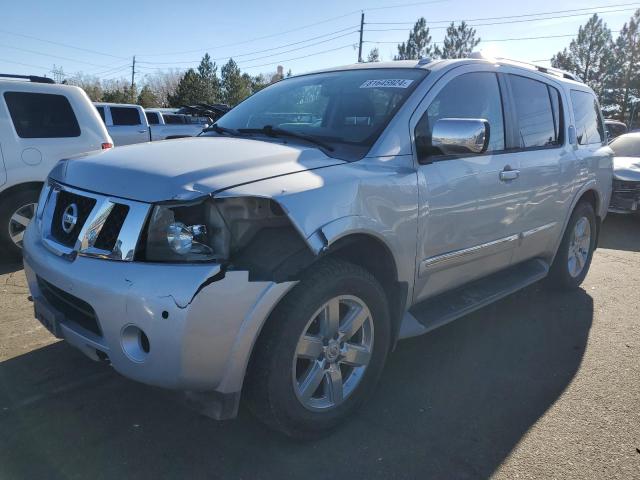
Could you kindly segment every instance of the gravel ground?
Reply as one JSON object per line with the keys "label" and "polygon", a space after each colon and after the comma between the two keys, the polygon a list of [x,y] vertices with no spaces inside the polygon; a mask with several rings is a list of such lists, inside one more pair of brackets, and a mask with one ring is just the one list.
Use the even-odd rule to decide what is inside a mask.
{"label": "gravel ground", "polygon": [[601,243],[582,289],[569,293],[554,293],[535,285],[422,337],[401,342],[389,361],[376,395],[357,415],[332,436],[312,443],[293,442],[263,428],[243,408],[235,421],[217,422],[202,417],[183,407],[177,395],[126,380],[104,365],[92,362],[67,345],[52,338],[34,319],[23,272],[19,266],[0,264],[0,478],[83,478],[306,478],[477,478],[640,479],[640,219],[612,216],[605,222]]}

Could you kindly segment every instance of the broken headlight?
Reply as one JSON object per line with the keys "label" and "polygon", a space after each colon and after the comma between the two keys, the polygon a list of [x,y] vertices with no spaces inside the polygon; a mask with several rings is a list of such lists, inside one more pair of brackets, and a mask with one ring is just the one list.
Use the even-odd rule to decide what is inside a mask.
{"label": "broken headlight", "polygon": [[219,220],[219,215],[211,202],[206,201],[197,204],[189,205],[159,205],[154,207],[150,218],[142,253],[143,259],[147,261],[166,262],[200,262],[220,260],[227,253],[222,241],[226,236],[223,231],[223,224]]}

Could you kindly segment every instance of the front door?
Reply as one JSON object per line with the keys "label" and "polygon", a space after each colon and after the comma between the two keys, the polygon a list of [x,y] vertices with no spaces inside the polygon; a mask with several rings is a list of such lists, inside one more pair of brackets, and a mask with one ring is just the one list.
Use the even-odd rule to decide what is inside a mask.
{"label": "front door", "polygon": [[[421,104],[412,120],[418,166],[420,210],[414,302],[418,302],[443,291],[468,282],[508,266],[519,238],[515,220],[521,207],[518,185],[518,155],[505,154],[506,136],[500,82],[493,66],[468,66],[454,69],[437,82]],[[487,153],[476,155],[443,156],[431,145],[431,131],[436,121],[444,118],[459,118],[488,120],[490,127]]]}

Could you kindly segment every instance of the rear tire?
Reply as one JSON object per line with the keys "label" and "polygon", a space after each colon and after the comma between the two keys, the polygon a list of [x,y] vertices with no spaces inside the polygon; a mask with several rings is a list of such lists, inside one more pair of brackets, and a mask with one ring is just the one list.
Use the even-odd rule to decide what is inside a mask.
{"label": "rear tire", "polygon": [[597,233],[597,226],[595,214],[592,205],[587,202],[580,202],[575,208],[571,216],[561,243],[549,273],[548,284],[552,287],[562,289],[575,289],[582,283],[588,272],[596,245]]}
{"label": "rear tire", "polygon": [[313,266],[279,304],[268,320],[253,353],[245,385],[244,398],[250,410],[262,421],[273,428],[293,438],[315,438],[339,426],[374,390],[384,366],[390,343],[390,321],[385,293],[376,279],[364,268],[342,261],[326,259]]}
{"label": "rear tire", "polygon": [[22,237],[28,224],[25,220],[31,220],[35,214],[35,209],[39,195],[39,191],[33,188],[29,188],[12,193],[5,197],[0,202],[0,256],[10,259],[19,259],[22,255]]}

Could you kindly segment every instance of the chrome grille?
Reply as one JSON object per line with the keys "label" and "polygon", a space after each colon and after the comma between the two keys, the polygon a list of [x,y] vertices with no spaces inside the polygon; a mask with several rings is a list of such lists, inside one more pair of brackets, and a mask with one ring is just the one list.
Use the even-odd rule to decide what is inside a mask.
{"label": "chrome grille", "polygon": [[[151,205],[145,203],[122,199],[80,190],[51,181],[41,198],[45,201],[44,209],[38,209],[40,217],[36,219],[40,226],[44,244],[57,255],[73,260],[77,255],[114,260],[129,261],[133,260],[137,243]],[[65,217],[69,211],[74,214]]]}

